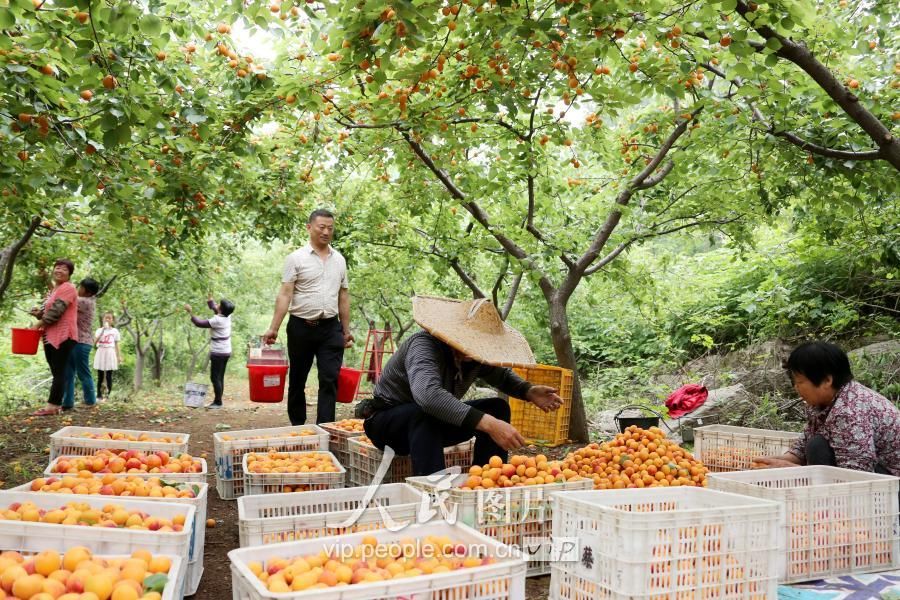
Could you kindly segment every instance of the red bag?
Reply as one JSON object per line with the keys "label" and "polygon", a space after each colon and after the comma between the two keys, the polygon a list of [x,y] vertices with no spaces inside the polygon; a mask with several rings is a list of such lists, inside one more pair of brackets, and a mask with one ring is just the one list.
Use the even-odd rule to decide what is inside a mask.
{"label": "red bag", "polygon": [[696,384],[688,384],[674,391],[666,400],[666,404],[670,418],[679,418],[692,412],[704,404],[708,397],[708,391],[706,387]]}

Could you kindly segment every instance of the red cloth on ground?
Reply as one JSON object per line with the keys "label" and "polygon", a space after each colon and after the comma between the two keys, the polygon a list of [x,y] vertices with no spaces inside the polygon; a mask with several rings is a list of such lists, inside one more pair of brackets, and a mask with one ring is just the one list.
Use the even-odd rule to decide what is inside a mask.
{"label": "red cloth on ground", "polygon": [[674,391],[666,400],[666,404],[670,418],[679,418],[687,414],[692,412],[704,404],[708,397],[708,391],[706,387],[696,384],[688,384]]}

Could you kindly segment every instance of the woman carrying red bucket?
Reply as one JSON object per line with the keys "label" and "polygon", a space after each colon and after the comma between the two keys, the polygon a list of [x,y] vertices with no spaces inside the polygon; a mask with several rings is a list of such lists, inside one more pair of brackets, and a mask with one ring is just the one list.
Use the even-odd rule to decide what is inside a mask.
{"label": "woman carrying red bucket", "polygon": [[78,339],[77,312],[77,291],[74,285],[69,281],[74,271],[74,263],[67,259],[60,259],[55,262],[52,275],[54,285],[42,306],[32,309],[31,314],[41,320],[31,328],[43,330],[43,339],[44,353],[52,374],[52,381],[47,406],[34,412],[33,416],[49,416],[61,412],[66,380],[66,370],[70,353],[77,343]]}

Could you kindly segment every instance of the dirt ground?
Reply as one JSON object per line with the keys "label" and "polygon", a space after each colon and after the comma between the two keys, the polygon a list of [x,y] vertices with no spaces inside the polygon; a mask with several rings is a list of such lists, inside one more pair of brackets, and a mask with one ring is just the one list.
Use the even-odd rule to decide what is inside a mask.
{"label": "dirt ground", "polygon": [[[225,408],[217,411],[184,408],[178,389],[143,392],[139,400],[114,399],[92,409],[80,406],[64,415],[49,417],[28,417],[36,407],[32,406],[4,415],[0,421],[0,488],[7,488],[24,483],[40,475],[49,463],[49,435],[64,426],[71,425],[188,433],[190,437],[189,449],[192,454],[206,458],[210,464],[207,516],[216,520],[217,526],[207,529],[204,562],[204,571],[198,591],[193,597],[197,600],[223,600],[231,597],[231,578],[227,553],[239,546],[237,502],[221,500],[215,490],[213,434],[220,431],[288,426],[286,403],[260,404],[248,401],[246,381],[226,381]],[[528,579],[527,600],[544,600],[548,597],[549,576]],[[522,449],[521,453],[534,454],[542,451],[554,458],[564,454],[567,448],[563,447],[550,450],[530,447]],[[337,419],[352,417],[351,405],[338,404]],[[314,422],[315,406],[308,406],[308,422]]]}

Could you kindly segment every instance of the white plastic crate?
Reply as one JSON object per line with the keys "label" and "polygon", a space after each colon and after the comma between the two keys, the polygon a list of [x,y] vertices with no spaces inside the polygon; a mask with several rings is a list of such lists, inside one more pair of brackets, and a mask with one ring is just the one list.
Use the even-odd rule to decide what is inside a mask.
{"label": "white plastic crate", "polygon": [[[191,486],[195,488],[195,498],[169,498],[147,497],[117,496],[102,496],[110,503],[116,503],[117,498],[133,499],[137,498],[142,501],[165,502],[192,505],[195,509],[195,516],[186,571],[185,595],[192,595],[196,592],[203,570],[208,490],[209,486],[205,483],[182,483],[183,486]],[[63,494],[52,492],[31,492],[31,482],[10,489],[7,491],[34,494],[39,494],[57,497],[64,503],[77,500],[83,495]]]}
{"label": "white plastic crate", "polygon": [[[329,449],[337,458],[340,463],[346,467],[350,464],[350,455],[348,439],[354,437],[364,436],[364,432],[351,432],[335,427],[335,423],[322,423],[318,425],[329,434]],[[364,419],[353,419],[362,422]]]}
{"label": "white plastic crate", "polygon": [[[379,466],[385,453],[367,441],[362,441],[357,438],[348,438],[348,445],[350,454],[349,471],[350,485],[367,486],[373,483]],[[460,444],[444,448],[445,467],[459,466],[465,471],[472,465],[474,445],[474,438]],[[395,455],[391,464],[381,483],[401,483],[414,474],[410,457]]]}
{"label": "white plastic crate", "polygon": [[[194,461],[199,461],[201,465],[201,472],[192,473],[129,472],[113,473],[96,473],[100,475],[113,475],[117,477],[123,477],[134,476],[144,478],[160,478],[170,482],[181,483],[206,483],[208,472],[206,459],[194,457]],[[75,476],[75,474],[67,473],[60,473],[56,471],[57,462],[61,459],[74,458],[66,455],[53,459],[43,473],[44,477],[52,477]]]}
{"label": "white plastic crate", "polygon": [[108,555],[130,554],[136,550],[143,549],[152,553],[176,556],[182,558],[178,576],[178,590],[183,590],[189,555],[194,534],[193,527],[196,514],[195,506],[189,505],[96,495],[65,495],[45,493],[19,492],[0,490],[0,508],[4,509],[13,503],[31,502],[39,508],[50,510],[57,509],[71,502],[85,503],[94,508],[99,509],[108,504],[118,504],[130,511],[140,511],[153,516],[170,519],[177,515],[185,515],[185,528],[179,532],[166,532],[121,528],[95,527],[6,520],[0,520],[0,547],[36,553],[48,549],[60,551],[72,546],[85,546],[94,553]]}
{"label": "white plastic crate", "polygon": [[378,487],[355,488],[307,492],[302,494],[290,493],[244,496],[238,500],[240,547],[254,546],[328,536],[384,528],[389,518],[395,524],[415,522],[417,512],[423,501],[423,493],[407,484],[387,484]]}
{"label": "white plastic crate", "polygon": [[[73,456],[85,456],[93,454],[97,449],[122,450],[141,450],[146,452],[163,451],[176,455],[188,452],[189,434],[179,433],[132,430],[113,429],[94,427],[67,426],[50,435],[50,461],[62,455]],[[84,437],[86,434],[121,434],[137,436],[148,434],[152,439],[145,441],[113,440]],[[178,437],[178,442],[164,442],[157,439],[165,437],[169,438]]]}
{"label": "white plastic crate", "polygon": [[784,516],[780,524],[784,543],[779,578],[786,583],[900,568],[900,529],[898,525],[900,479],[890,476],[825,466],[796,467],[713,474],[707,482],[711,488],[777,501],[784,505]]}
{"label": "white plastic crate", "polygon": [[[393,533],[384,529],[370,532],[232,550],[228,555],[231,561],[233,600],[289,599],[306,600],[463,600],[525,600],[525,562],[520,553],[465,526],[436,522],[420,525],[414,525]],[[341,545],[354,546],[360,544],[364,535],[374,536],[381,543],[400,542],[405,539],[420,539],[429,536],[445,536],[470,548],[476,548],[485,556],[497,559],[494,564],[442,573],[380,582],[352,584],[347,586],[276,594],[268,591],[248,567],[247,563],[253,561],[264,562],[273,557],[289,558],[311,554]]]}
{"label": "white plastic crate", "polygon": [[[180,600],[184,595],[181,586],[184,582],[178,580],[179,571],[182,570],[183,560],[177,556],[160,553],[154,553],[154,556],[164,556],[170,560],[170,568],[167,574],[167,581],[165,586],[161,595],[161,600]],[[93,558],[105,559],[109,560],[130,558],[130,555],[102,555],[92,552]],[[0,545],[0,552],[7,551],[15,551],[20,552],[27,556],[33,555],[33,552],[18,548],[12,548]],[[62,554],[68,549],[55,546],[46,550],[54,550]],[[83,546],[83,544],[72,544],[72,548],[77,545]],[[15,597],[8,596],[11,600],[15,600]]]}
{"label": "white plastic crate", "polygon": [[[245,454],[242,460],[244,475],[244,488],[247,495],[279,493],[290,491],[314,491],[344,488],[345,484],[346,470],[336,459],[332,453],[327,451],[315,451],[314,454],[323,454],[328,456],[338,469],[336,472],[263,473],[252,473],[247,470],[248,458],[249,454]],[[280,454],[309,454],[312,452],[292,452]],[[301,486],[301,490],[285,490],[286,487],[295,488]]]}
{"label": "white plastic crate", "polygon": [[751,469],[753,459],[764,456],[782,455],[788,451],[795,440],[800,437],[801,433],[721,425],[711,425],[694,428],[694,455],[712,472],[727,472]]}
{"label": "white plastic crate", "polygon": [[693,487],[598,490],[553,494],[554,509],[552,534],[555,540],[577,540],[577,551],[552,565],[550,592],[551,600],[568,600],[592,598],[624,599],[705,598],[763,599],[776,597],[779,504],[775,502]]}
{"label": "white plastic crate", "polygon": [[[316,425],[296,426],[250,430],[217,432],[213,434],[216,471],[216,485],[220,498],[224,500],[236,499],[244,494],[244,483],[242,461],[244,455],[251,452],[277,451],[284,452],[328,450],[329,433]],[[292,435],[302,431],[311,431],[313,435]],[[266,439],[248,439],[255,438],[266,437]]]}
{"label": "white plastic crate", "polygon": [[550,495],[555,492],[587,490],[593,487],[592,481],[587,479],[549,484],[479,490],[464,490],[460,488],[468,478],[467,473],[454,476],[441,476],[437,475],[407,478],[408,483],[430,495],[435,507],[443,506],[448,515],[437,514],[436,518],[454,519],[500,542],[520,549],[528,560],[528,577],[544,575],[550,572],[549,540],[551,533],[553,515]]}

